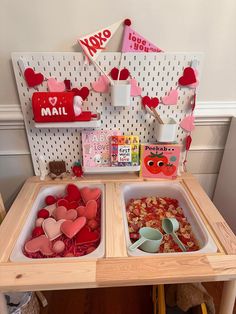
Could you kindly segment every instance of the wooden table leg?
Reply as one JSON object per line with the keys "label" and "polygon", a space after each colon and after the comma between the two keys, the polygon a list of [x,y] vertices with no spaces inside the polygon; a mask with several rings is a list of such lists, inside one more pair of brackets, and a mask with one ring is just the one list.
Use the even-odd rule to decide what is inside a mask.
{"label": "wooden table leg", "polygon": [[222,295],[220,309],[219,314],[233,314],[233,310],[236,296],[236,280],[232,281],[230,281],[224,282],[223,290]]}

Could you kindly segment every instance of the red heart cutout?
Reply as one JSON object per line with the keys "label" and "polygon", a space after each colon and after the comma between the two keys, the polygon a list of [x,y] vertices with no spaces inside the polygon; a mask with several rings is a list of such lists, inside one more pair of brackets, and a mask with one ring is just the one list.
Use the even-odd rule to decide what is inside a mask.
{"label": "red heart cutout", "polygon": [[72,238],[83,228],[86,223],[86,218],[84,217],[80,217],[73,221],[68,220],[63,222],[61,226],[61,230],[67,237],[71,239]]}
{"label": "red heart cutout", "polygon": [[91,188],[91,189],[87,187],[85,187],[80,190],[81,196],[85,204],[89,201],[91,200],[95,200],[96,201],[101,195],[101,190],[98,188]]}
{"label": "red heart cutout", "polygon": [[63,206],[58,206],[53,212],[53,216],[57,221],[62,219],[71,220],[75,220],[77,217],[77,211],[75,209],[71,209],[67,210],[67,208]]}
{"label": "red heart cutout", "polygon": [[25,247],[25,251],[28,253],[35,253],[40,251],[43,255],[48,256],[54,254],[52,250],[52,244],[50,240],[44,235],[42,235],[27,242],[26,241]]}
{"label": "red heart cutout", "polygon": [[88,228],[90,227],[84,226],[76,236],[76,245],[86,244],[96,242],[99,240],[100,236],[99,232],[97,231],[92,231]]}
{"label": "red heart cutout", "polygon": [[[130,74],[129,70],[125,68],[121,70],[119,80],[125,80],[129,78]],[[113,80],[117,80],[118,78],[119,73],[119,69],[114,67],[111,71],[110,73],[110,77],[111,76]]]}
{"label": "red heart cutout", "polygon": [[79,96],[84,100],[88,97],[89,93],[89,89],[86,87],[85,87],[80,88],[82,89],[74,88],[70,91],[74,92],[75,96]]}
{"label": "red heart cutout", "polygon": [[91,200],[86,203],[86,206],[80,206],[76,208],[76,210],[78,214],[78,216],[83,216],[87,218],[89,220],[95,218],[97,213],[97,202],[95,200]]}
{"label": "red heart cutout", "polygon": [[74,184],[68,184],[66,189],[67,191],[67,195],[66,199],[71,202],[72,201],[79,201],[81,198],[81,194],[79,188]]}
{"label": "red heart cutout", "polygon": [[179,85],[186,86],[191,84],[196,83],[197,80],[196,77],[195,73],[193,69],[194,68],[188,67],[187,66],[184,70],[182,78],[181,76],[178,81]]}
{"label": "red heart cutout", "polygon": [[144,107],[147,106],[150,108],[155,108],[157,107],[159,103],[159,99],[157,97],[151,98],[149,96],[145,96],[143,97],[142,98],[142,104]]}
{"label": "red heart cutout", "polygon": [[60,199],[57,201],[57,207],[63,206],[64,207],[68,210],[72,209],[76,209],[78,207],[78,203],[75,201],[70,202],[67,198],[69,196],[64,197],[66,198]]}
{"label": "red heart cutout", "polygon": [[44,78],[44,76],[40,73],[35,73],[35,71],[31,68],[27,68],[24,72],[24,76],[27,83],[28,87],[33,87],[39,85],[43,82]]}

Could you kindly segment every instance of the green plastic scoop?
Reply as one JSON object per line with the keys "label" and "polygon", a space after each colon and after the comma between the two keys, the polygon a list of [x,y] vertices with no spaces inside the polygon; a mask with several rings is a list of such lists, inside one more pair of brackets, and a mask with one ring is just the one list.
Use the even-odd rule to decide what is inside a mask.
{"label": "green plastic scoop", "polygon": [[176,234],[175,232],[179,229],[179,223],[177,219],[175,218],[164,218],[162,221],[162,228],[166,234],[170,234],[171,235],[173,239],[183,252],[186,252],[187,250],[185,246],[180,240]]}

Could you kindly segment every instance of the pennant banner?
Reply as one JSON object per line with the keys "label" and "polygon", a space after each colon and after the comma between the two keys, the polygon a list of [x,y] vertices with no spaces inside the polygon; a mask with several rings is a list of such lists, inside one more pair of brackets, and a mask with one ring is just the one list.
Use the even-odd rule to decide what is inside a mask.
{"label": "pennant banner", "polygon": [[83,50],[86,55],[91,61],[95,61],[98,56],[101,52],[103,50],[104,50],[107,44],[117,30],[120,25],[121,25],[122,21],[113,24],[107,27],[90,34],[83,37],[79,38],[78,42],[79,42]]}
{"label": "pennant banner", "polygon": [[122,48],[122,52],[147,52],[145,53],[152,52],[162,52],[162,50],[150,42],[138,33],[128,26],[125,26],[123,41]]}

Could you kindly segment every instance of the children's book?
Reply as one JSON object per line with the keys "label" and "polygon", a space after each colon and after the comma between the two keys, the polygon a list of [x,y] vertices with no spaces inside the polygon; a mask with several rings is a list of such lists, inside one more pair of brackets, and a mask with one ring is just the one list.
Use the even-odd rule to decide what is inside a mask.
{"label": "children's book", "polygon": [[176,177],[179,163],[180,151],[180,145],[176,144],[141,144],[141,149],[140,166],[141,164],[140,176],[150,178],[166,178],[170,179]]}
{"label": "children's book", "polygon": [[88,167],[107,167],[111,166],[110,155],[110,140],[111,136],[120,134],[120,131],[114,130],[96,130],[94,131],[83,131],[82,134],[82,139],[83,161],[83,166]]}
{"label": "children's book", "polygon": [[135,166],[139,165],[139,137],[137,136],[123,136],[119,135],[121,136],[112,136],[111,139],[111,166]]}

